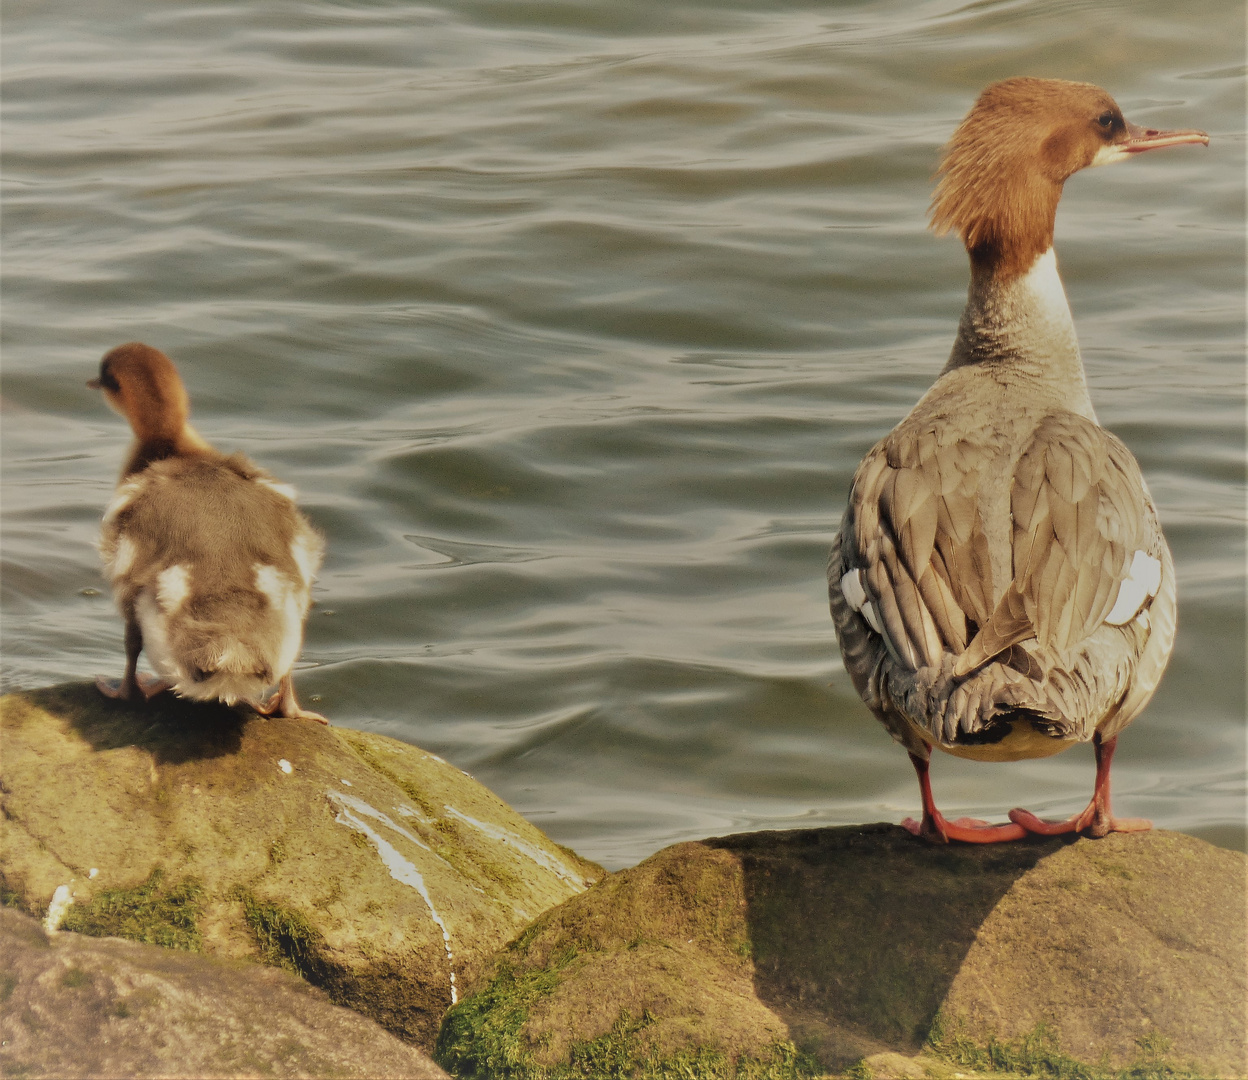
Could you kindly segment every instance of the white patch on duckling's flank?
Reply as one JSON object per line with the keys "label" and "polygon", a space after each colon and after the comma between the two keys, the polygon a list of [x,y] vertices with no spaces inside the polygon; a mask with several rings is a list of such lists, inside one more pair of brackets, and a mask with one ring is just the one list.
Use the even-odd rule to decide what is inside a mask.
{"label": "white patch on duckling's flank", "polygon": [[514,849],[535,863],[552,872],[581,891],[588,887],[583,877],[560,860],[528,842],[506,828],[477,820],[448,805],[444,807],[450,815],[472,826],[493,839],[497,840]]}
{"label": "white patch on duckling's flank", "polygon": [[289,761],[285,759],[280,759],[278,763],[279,768],[283,773],[288,775],[293,772],[293,767]]}
{"label": "white patch on duckling's flank", "polygon": [[282,631],[281,641],[273,667],[274,678],[280,678],[290,671],[298,655],[302,643],[303,621],[306,610],[307,592],[296,588],[275,566],[258,563],[252,565],[257,590],[265,596],[273,610],[280,616]]}
{"label": "white patch on duckling's flank", "polygon": [[373,844],[392,878],[415,889],[421,896],[429,910],[434,923],[440,928],[450,971],[451,1004],[456,1004],[458,999],[449,931],[434,905],[420,873],[412,863],[378,833],[352,811],[355,807],[363,807],[367,816],[389,821],[387,817],[361,801],[330,790],[329,797],[338,808],[335,820],[363,834]]}
{"label": "white patch on duckling's flank", "polygon": [[260,485],[265,487],[283,497],[293,502],[297,500],[297,494],[296,490],[292,485],[280,482],[264,477],[257,477],[255,482]]}
{"label": "white patch on duckling's flank", "polygon": [[119,486],[116,490],[105,511],[102,521],[102,525],[108,525],[142,493],[147,483],[146,478],[140,476],[129,480]]}
{"label": "white patch on duckling's flank", "polygon": [[318,568],[321,554],[321,546],[316,535],[307,530],[301,530],[293,539],[291,545],[291,555],[298,568],[304,584],[305,588],[310,586]]}
{"label": "white patch on duckling's flank", "polygon": [[134,562],[137,553],[137,549],[133,541],[127,536],[121,536],[118,541],[112,564],[109,568],[110,577],[114,579],[121,577],[128,573]]}
{"label": "white patch on duckling's flank", "polygon": [[186,565],[176,564],[163,569],[156,577],[156,594],[159,605],[167,615],[174,614],[190,594],[190,584],[189,569]]}
{"label": "white patch on duckling's flank", "polygon": [[143,589],[135,600],[135,615],[143,634],[143,650],[151,664],[158,674],[175,682],[183,679],[184,675],[172,654],[168,638],[168,622],[164,613],[149,589]]}
{"label": "white patch on duckling's flank", "polygon": [[1161,562],[1140,549],[1135,552],[1126,577],[1120,584],[1118,595],[1112,609],[1104,621],[1111,625],[1124,625],[1136,616],[1146,602],[1157,594],[1161,578]]}
{"label": "white patch on duckling's flank", "polygon": [[50,905],[43,921],[43,928],[49,935],[57,933],[70,907],[74,902],[68,885],[63,884],[58,886],[54,892]]}
{"label": "white patch on duckling's flank", "polygon": [[285,603],[287,588],[277,567],[271,565],[256,563],[253,567],[255,584],[258,591],[265,595],[274,610],[281,610]]}

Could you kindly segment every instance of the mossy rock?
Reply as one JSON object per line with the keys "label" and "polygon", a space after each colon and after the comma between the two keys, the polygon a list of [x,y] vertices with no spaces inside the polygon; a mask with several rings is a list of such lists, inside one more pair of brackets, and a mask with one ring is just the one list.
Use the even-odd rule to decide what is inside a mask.
{"label": "mossy rock", "polygon": [[182,951],[67,933],[48,936],[33,919],[11,908],[0,910],[0,1069],[5,1077],[234,1077],[445,1078],[446,1074],[423,1053],[354,1012],[331,1004],[323,993],[285,972],[242,962],[217,960]]}
{"label": "mossy rock", "polygon": [[743,835],[673,846],[549,911],[512,943],[444,1022],[434,1057],[463,1077],[555,1080],[575,1076],[801,1077],[815,1074],[948,1076],[1155,1077],[1248,1075],[1245,1059],[1245,857],[1189,837],[1160,831],[1099,839],[1047,838],[1009,844],[929,846],[894,825]]}
{"label": "mossy rock", "polygon": [[68,685],[0,698],[0,801],[0,888],[5,902],[43,918],[61,885],[72,899],[62,925],[83,933],[111,935],[214,955],[261,960],[298,973],[407,1040],[428,1048],[457,988],[540,913],[582,891],[603,871],[556,844],[465,773],[418,748],[384,737],[161,696],[141,707],[106,700],[89,684]]}

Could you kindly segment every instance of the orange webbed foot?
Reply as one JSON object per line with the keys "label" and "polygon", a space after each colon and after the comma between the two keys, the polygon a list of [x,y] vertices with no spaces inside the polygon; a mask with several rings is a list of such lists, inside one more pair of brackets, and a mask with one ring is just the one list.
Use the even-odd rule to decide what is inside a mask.
{"label": "orange webbed foot", "polygon": [[937,812],[931,822],[920,822],[908,817],[901,825],[914,835],[935,843],[944,843],[953,840],[969,843],[985,844],[1012,841],[1024,838],[1027,834],[1026,829],[1015,823],[993,825],[983,820],[964,817],[949,821]]}
{"label": "orange webbed foot", "polygon": [[948,843],[951,839],[969,843],[986,844],[1018,840],[1028,835],[1023,827],[1015,823],[992,825],[982,820],[963,817],[948,822],[936,807],[931,792],[928,759],[911,751],[910,758],[919,780],[923,809],[923,818],[921,822],[908,818],[901,823],[907,831],[932,843]]}
{"label": "orange webbed foot", "polygon": [[1010,820],[1032,833],[1042,835],[1059,835],[1086,831],[1090,837],[1101,838],[1112,832],[1141,832],[1153,829],[1151,821],[1140,818],[1118,818],[1113,815],[1110,806],[1110,769],[1117,742],[1116,736],[1103,741],[1099,733],[1094,736],[1094,743],[1097,771],[1092,799],[1082,812],[1064,821],[1052,822],[1043,820],[1026,810],[1019,808],[1009,811]]}
{"label": "orange webbed foot", "polygon": [[1098,814],[1095,804],[1091,804],[1083,812],[1063,821],[1052,822],[1041,819],[1027,810],[1015,807],[1008,815],[1012,821],[1030,833],[1049,836],[1088,831],[1091,836],[1099,838],[1114,832],[1136,832],[1151,831],[1152,821],[1140,818],[1118,818],[1110,814]]}

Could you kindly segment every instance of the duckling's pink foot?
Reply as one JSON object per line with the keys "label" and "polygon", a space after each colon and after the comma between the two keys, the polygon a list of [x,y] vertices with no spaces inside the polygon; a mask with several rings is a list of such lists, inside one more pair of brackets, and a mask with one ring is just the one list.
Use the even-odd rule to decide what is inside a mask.
{"label": "duckling's pink foot", "polygon": [[920,823],[909,817],[901,825],[914,835],[935,843],[946,843],[951,840],[981,844],[1020,840],[1026,835],[1026,830],[1016,823],[992,825],[982,820],[963,817],[948,822],[935,806],[930,784],[929,761],[911,752],[910,757],[919,779],[923,809],[923,818]]}
{"label": "duckling's pink foot", "polygon": [[112,699],[136,702],[149,700],[156,695],[172,688],[173,684],[165,680],[144,675],[138,673],[129,683],[124,679],[115,679],[99,675],[96,680],[97,689],[105,696]]}
{"label": "duckling's pink foot", "polygon": [[1152,821],[1140,818],[1115,818],[1110,810],[1110,767],[1116,746],[1116,736],[1102,743],[1099,734],[1094,737],[1097,771],[1093,796],[1087,807],[1080,813],[1064,821],[1052,822],[1041,819],[1027,810],[1016,808],[1010,811],[1009,816],[1012,821],[1029,832],[1041,835],[1056,835],[1086,831],[1094,838],[1101,838],[1112,832],[1139,832],[1152,830]]}
{"label": "duckling's pink foot", "polygon": [[302,708],[297,701],[293,688],[293,681],[290,675],[286,675],[280,682],[278,691],[271,697],[267,703],[247,702],[258,714],[271,717],[311,720],[329,726],[329,720],[321,714]]}

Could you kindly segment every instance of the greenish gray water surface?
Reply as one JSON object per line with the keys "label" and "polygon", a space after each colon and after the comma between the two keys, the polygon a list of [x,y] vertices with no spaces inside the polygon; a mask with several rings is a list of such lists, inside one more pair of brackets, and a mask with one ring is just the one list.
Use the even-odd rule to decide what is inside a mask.
{"label": "greenish gray water surface", "polygon": [[[919,800],[908,760],[861,706],[841,666],[827,610],[822,566],[857,460],[929,386],[947,355],[968,279],[961,245],[924,230],[936,152],[986,82],[1021,73],[1099,82],[1137,124],[1208,129],[1212,146],[1172,150],[1073,178],[1059,212],[1057,246],[1099,415],[1139,456],[1177,558],[1181,625],[1172,666],[1153,704],[1123,737],[1115,764],[1115,809],[1231,845],[1244,843],[1244,733],[1244,7],[1238,0],[1183,5],[1065,0],[653,3],[588,0],[465,0],[459,3],[10,1],[4,25],[3,649],[5,685],[30,687],[121,668],[121,625],[101,580],[93,542],[129,433],[84,384],[107,347],[136,338],[167,350],[181,365],[202,434],[291,480],[330,544],[297,677],[302,694],[337,723],[394,735],[438,752],[481,779],[557,839],[615,868],[676,840],[749,829],[901,819]],[[1045,761],[990,766],[940,756],[932,775],[942,810],[997,818],[1013,804],[1056,816],[1080,808],[1092,787],[1091,751],[1083,747]]]}

